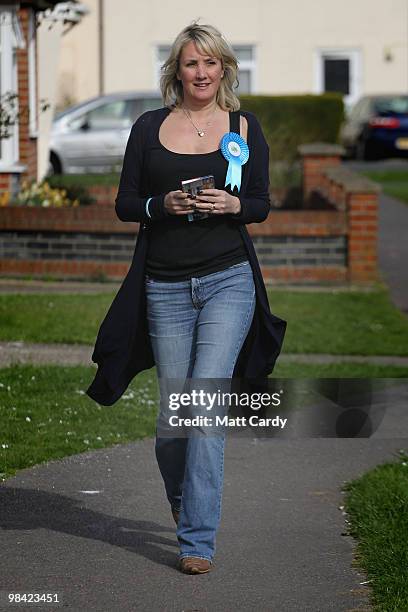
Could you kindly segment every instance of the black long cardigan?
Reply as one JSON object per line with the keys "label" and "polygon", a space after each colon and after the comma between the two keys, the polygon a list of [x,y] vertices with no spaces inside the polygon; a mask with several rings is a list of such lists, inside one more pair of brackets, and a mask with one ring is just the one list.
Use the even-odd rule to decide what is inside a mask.
{"label": "black long cardigan", "polygon": [[[133,124],[126,148],[115,209],[118,216],[122,221],[141,222],[130,268],[100,327],[91,360],[98,364],[98,370],[86,393],[94,400],[103,405],[112,405],[121,397],[136,374],[155,365],[147,326],[144,273],[148,242],[149,225],[169,215],[164,206],[164,194],[155,194],[154,185],[149,185],[143,170],[146,147],[169,112],[169,108],[163,108],[145,113]],[[265,221],[270,209],[269,196],[269,150],[258,121],[252,113],[241,111],[248,123],[248,144],[250,152],[249,161],[244,166],[240,192],[241,212],[236,215],[230,215],[238,224],[253,273],[256,292],[256,306],[253,321],[236,363],[233,376],[248,379],[260,379],[271,373],[281,349],[287,322],[271,314],[266,291],[256,254],[245,224]],[[149,205],[150,219],[145,212],[146,199],[154,195]]]}

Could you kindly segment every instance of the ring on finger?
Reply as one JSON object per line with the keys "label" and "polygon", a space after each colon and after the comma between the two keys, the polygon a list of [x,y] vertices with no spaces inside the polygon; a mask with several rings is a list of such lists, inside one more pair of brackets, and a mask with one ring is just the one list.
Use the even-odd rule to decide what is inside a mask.
{"label": "ring on finger", "polygon": [[212,203],[212,207],[211,210],[214,211],[215,207],[215,203]]}

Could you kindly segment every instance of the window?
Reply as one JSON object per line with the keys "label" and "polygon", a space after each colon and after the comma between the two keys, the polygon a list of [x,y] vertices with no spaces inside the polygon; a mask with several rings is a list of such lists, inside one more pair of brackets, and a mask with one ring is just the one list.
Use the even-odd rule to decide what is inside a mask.
{"label": "window", "polygon": [[154,98],[142,98],[134,99],[130,100],[129,114],[132,123],[136,121],[138,117],[146,111],[155,110],[162,107],[162,98],[158,96]]}
{"label": "window", "polygon": [[[25,46],[24,40],[15,10],[11,7],[0,7],[0,95],[4,96],[5,94],[18,93],[17,76],[17,63],[16,50]],[[17,162],[19,158],[18,141],[18,125],[17,121],[15,125],[10,127],[10,138],[5,138],[0,140],[0,166],[6,168]],[[13,106],[9,106],[10,114],[14,117],[18,111],[18,100],[16,100]]]}
{"label": "window", "polygon": [[350,59],[344,59],[324,58],[324,91],[329,92],[339,92],[349,96],[350,90]]}
{"label": "window", "polygon": [[353,105],[361,95],[361,62],[359,50],[323,49],[318,49],[315,54],[315,69],[314,90],[316,93],[333,92],[338,92],[343,94],[344,103],[348,109]]}
{"label": "window", "polygon": [[239,82],[239,86],[236,91],[237,95],[242,94],[249,94],[254,92],[255,88],[254,84],[255,78],[255,68],[256,66],[254,54],[254,48],[251,46],[232,46],[238,60],[239,70],[238,76]]}
{"label": "window", "polygon": [[126,128],[131,126],[131,119],[128,111],[129,103],[127,100],[118,100],[116,101],[101,105],[73,119],[69,124],[70,130],[76,130],[80,129],[87,123],[87,129],[94,130],[105,130]]}
{"label": "window", "polygon": [[396,97],[384,98],[380,98],[375,101],[375,109],[377,113],[382,114],[393,114],[400,115],[398,114],[408,115],[408,96],[398,96]]}
{"label": "window", "polygon": [[[239,78],[239,87],[234,91],[237,95],[242,94],[253,93],[255,89],[255,74],[256,64],[254,47],[250,45],[233,45],[233,49],[238,61],[239,67],[238,80]],[[162,65],[169,56],[171,47],[168,45],[159,45],[157,48],[155,66],[155,85],[159,90],[160,82],[160,70]]]}
{"label": "window", "polygon": [[156,50],[155,69],[155,88],[160,89],[160,85],[161,67],[168,57],[169,56],[171,47],[168,45],[159,45]]}

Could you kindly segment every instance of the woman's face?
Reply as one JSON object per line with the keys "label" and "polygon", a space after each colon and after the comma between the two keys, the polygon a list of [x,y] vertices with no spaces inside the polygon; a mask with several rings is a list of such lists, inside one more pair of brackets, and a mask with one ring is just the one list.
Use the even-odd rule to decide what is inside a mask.
{"label": "woman's face", "polygon": [[177,78],[182,82],[183,88],[184,100],[187,104],[189,101],[207,104],[216,98],[217,93],[223,74],[223,67],[220,59],[210,56],[201,54],[198,50],[194,42],[190,41],[182,49],[179,59],[179,69],[177,73]]}

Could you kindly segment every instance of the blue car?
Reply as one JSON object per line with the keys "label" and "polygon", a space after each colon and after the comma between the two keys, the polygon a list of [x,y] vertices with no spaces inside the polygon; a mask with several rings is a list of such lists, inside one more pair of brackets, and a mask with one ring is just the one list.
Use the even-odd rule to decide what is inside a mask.
{"label": "blue car", "polygon": [[396,94],[394,95],[372,95],[362,97],[352,108],[348,117],[341,127],[339,136],[340,142],[345,149],[348,157],[353,157],[360,160],[368,160],[381,159],[389,157],[408,157],[408,94]]}

